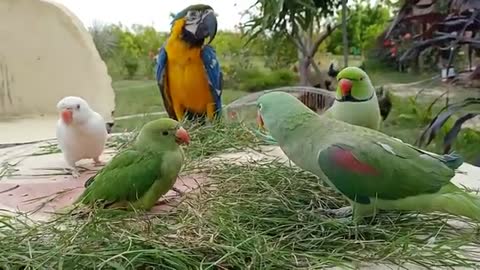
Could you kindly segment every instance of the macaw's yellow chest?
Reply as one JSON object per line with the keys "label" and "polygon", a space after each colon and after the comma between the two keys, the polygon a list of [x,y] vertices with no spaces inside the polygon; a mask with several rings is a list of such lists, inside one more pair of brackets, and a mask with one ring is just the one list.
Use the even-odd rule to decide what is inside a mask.
{"label": "macaw's yellow chest", "polygon": [[173,106],[179,109],[185,109],[192,112],[199,113],[206,113],[208,107],[213,105],[214,101],[209,89],[208,78],[201,57],[201,49],[190,47],[180,40],[173,39],[168,41],[166,48],[167,54],[167,78],[168,90],[170,94]]}

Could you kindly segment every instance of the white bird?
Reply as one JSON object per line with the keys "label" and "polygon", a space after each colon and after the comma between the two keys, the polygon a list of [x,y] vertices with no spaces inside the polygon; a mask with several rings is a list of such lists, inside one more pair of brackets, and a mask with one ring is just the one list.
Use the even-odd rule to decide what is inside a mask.
{"label": "white bird", "polygon": [[96,166],[103,164],[99,158],[104,150],[107,138],[106,124],[102,116],[90,108],[87,102],[82,98],[74,96],[68,96],[59,101],[57,105],[60,115],[57,125],[56,134],[59,146],[64,156],[66,163],[72,168],[72,175],[75,179],[80,175],[76,166],[76,162],[82,159],[93,159]]}

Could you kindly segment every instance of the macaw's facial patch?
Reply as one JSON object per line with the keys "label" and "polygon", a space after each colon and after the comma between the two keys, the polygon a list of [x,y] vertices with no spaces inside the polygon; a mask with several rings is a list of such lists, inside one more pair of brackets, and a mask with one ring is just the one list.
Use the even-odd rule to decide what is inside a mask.
{"label": "macaw's facial patch", "polygon": [[215,38],[217,31],[217,20],[213,9],[209,8],[210,9],[198,10],[194,9],[187,12],[185,16],[185,22],[183,31],[182,36],[186,41],[192,44],[198,44],[203,45],[205,38],[209,37],[208,45]]}

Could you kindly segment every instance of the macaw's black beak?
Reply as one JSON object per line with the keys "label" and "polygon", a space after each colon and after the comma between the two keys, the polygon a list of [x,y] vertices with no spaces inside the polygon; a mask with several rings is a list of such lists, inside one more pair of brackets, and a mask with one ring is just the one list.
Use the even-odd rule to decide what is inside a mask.
{"label": "macaw's black beak", "polygon": [[211,43],[215,37],[217,32],[217,20],[215,15],[213,11],[209,11],[211,12],[206,13],[199,23],[197,29],[195,33],[196,38],[200,40],[209,37],[209,40],[207,44]]}

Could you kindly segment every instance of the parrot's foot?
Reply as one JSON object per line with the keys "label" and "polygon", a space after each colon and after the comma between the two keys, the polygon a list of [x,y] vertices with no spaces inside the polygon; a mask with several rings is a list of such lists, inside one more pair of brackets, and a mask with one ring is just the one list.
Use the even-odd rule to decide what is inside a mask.
{"label": "parrot's foot", "polygon": [[344,207],[337,209],[322,209],[321,211],[326,214],[330,216],[333,216],[337,218],[346,218],[352,215],[353,211],[352,207],[350,206],[346,206],[348,207]]}
{"label": "parrot's foot", "polygon": [[75,168],[76,169],[73,169],[71,173],[73,178],[78,178],[80,175],[79,171]]}
{"label": "parrot's foot", "polygon": [[93,158],[95,168],[96,167],[105,165],[105,163],[101,161],[100,160],[98,156],[97,158]]}
{"label": "parrot's foot", "polygon": [[374,204],[362,204],[354,203],[353,206],[353,218],[354,222],[358,223],[363,221],[363,222],[367,220],[369,221],[373,220],[376,216],[377,210]]}
{"label": "parrot's foot", "polygon": [[154,205],[157,206],[165,205],[166,203],[166,201],[164,200],[160,200],[156,201]]}
{"label": "parrot's foot", "polygon": [[336,218],[335,220],[340,223],[345,224],[352,224],[353,221],[351,217],[339,217],[341,218]]}
{"label": "parrot's foot", "polygon": [[183,196],[185,193],[184,192],[180,190],[175,187],[172,187],[172,190],[176,192],[179,196]]}
{"label": "parrot's foot", "polygon": [[73,178],[77,178],[81,175],[80,174],[77,168],[76,167],[72,167],[70,168],[66,168],[64,169],[66,174],[71,174]]}

